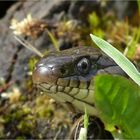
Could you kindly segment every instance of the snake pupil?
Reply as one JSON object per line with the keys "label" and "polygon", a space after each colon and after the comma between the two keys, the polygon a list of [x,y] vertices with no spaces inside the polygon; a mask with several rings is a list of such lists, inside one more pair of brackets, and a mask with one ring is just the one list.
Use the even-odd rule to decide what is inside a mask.
{"label": "snake pupil", "polygon": [[86,62],[83,62],[81,65],[81,66],[83,70],[87,69],[88,65]]}
{"label": "snake pupil", "polygon": [[89,59],[85,58],[83,58],[78,62],[77,67],[79,72],[85,74],[89,71],[90,65]]}

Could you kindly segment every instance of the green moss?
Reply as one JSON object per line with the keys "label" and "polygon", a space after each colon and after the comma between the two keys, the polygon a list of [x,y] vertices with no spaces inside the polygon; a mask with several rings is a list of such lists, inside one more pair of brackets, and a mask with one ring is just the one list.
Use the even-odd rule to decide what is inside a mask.
{"label": "green moss", "polygon": [[23,133],[26,134],[27,133],[31,133],[34,129],[35,125],[35,121],[31,119],[31,121],[29,118],[25,118],[21,121],[20,122],[17,126],[18,130]]}
{"label": "green moss", "polygon": [[19,136],[15,139],[18,140],[25,140],[28,139],[24,136]]}
{"label": "green moss", "polygon": [[47,108],[43,107],[38,110],[41,110],[37,112],[37,116],[42,117],[51,117],[53,115],[53,111],[52,108],[47,107],[49,108]]}
{"label": "green moss", "polygon": [[22,108],[16,108],[18,109],[10,112],[8,113],[10,114],[5,115],[4,119],[6,123],[13,122],[11,121],[17,120],[18,121],[22,119],[22,118],[30,113],[31,113],[31,112],[30,108],[26,107]]}
{"label": "green moss", "polygon": [[38,59],[35,57],[31,57],[28,63],[29,67],[29,70],[32,72],[36,63],[38,62]]}
{"label": "green moss", "polygon": [[36,99],[36,104],[35,111],[37,116],[40,117],[51,117],[52,116],[54,111],[54,107],[49,101],[50,99],[46,96],[41,96]]}
{"label": "green moss", "polygon": [[90,13],[88,17],[88,21],[90,25],[90,26],[95,27],[97,27],[98,26],[100,22],[99,18],[95,12],[91,12],[93,13]]}

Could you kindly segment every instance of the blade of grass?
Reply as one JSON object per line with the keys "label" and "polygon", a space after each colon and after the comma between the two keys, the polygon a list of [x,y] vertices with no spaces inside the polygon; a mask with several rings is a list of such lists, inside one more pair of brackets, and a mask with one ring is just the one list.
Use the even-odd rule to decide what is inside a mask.
{"label": "blade of grass", "polygon": [[47,29],[46,30],[54,46],[57,51],[61,51],[59,49],[58,42],[52,33]]}
{"label": "blade of grass", "polygon": [[88,129],[88,125],[89,119],[86,108],[85,108],[84,121],[84,128]]}
{"label": "blade of grass", "polygon": [[140,74],[136,68],[131,61],[127,59],[124,55],[110,44],[104,40],[94,35],[90,34],[91,38],[92,38],[93,42],[95,42],[96,45],[104,52],[116,62],[129,76],[140,86]]}
{"label": "blade of grass", "polygon": [[30,50],[36,54],[41,57],[45,56],[38,50],[28,42],[20,37],[16,36],[14,36],[17,41],[25,47]]}
{"label": "blade of grass", "polygon": [[78,140],[87,140],[87,135],[88,127],[89,119],[86,108],[85,108],[84,121],[84,127],[81,128],[80,131],[78,138]]}

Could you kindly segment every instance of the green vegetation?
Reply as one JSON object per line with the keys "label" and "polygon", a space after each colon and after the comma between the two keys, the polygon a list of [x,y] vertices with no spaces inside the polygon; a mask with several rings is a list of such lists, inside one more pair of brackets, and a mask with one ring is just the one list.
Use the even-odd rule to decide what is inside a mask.
{"label": "green vegetation", "polygon": [[91,32],[92,33],[93,33],[98,36],[102,38],[106,35],[105,34],[103,30],[101,28],[101,22],[102,22],[99,18],[95,12],[91,12],[93,13],[89,14],[88,19],[89,27],[90,25],[89,29]]}
{"label": "green vegetation", "polygon": [[[125,78],[120,76],[116,76],[106,75],[96,76],[95,81],[95,92],[94,94],[95,104],[100,113],[99,117],[102,119],[105,125],[106,129],[110,131],[114,136],[114,138],[126,139],[127,138],[140,138],[140,123],[139,125],[140,119],[140,112],[138,108],[139,108],[140,104],[140,74],[132,63],[120,52],[107,42],[91,34],[92,39],[98,47],[108,55],[135,81],[135,83]],[[134,84],[137,83],[138,85]]]}
{"label": "green vegetation", "polygon": [[137,46],[138,43],[140,38],[140,27],[137,29],[136,27],[134,30],[133,36],[131,38],[128,42],[124,52],[125,55],[130,58],[134,57],[134,56]]}
{"label": "green vegetation", "polygon": [[140,86],[140,74],[132,62],[129,60],[120,52],[110,44],[102,39],[99,38],[91,34],[91,37],[92,39],[99,48],[114,60],[128,75]]}
{"label": "green vegetation", "polygon": [[[83,12],[84,8],[84,3],[79,11],[77,18],[70,18],[69,14],[71,10],[67,9],[68,12],[63,11],[61,16],[56,21],[57,13],[57,9],[52,18],[54,21],[55,28],[44,28],[37,38],[32,40],[33,44],[41,45],[39,49],[41,48],[41,52],[36,50],[29,42],[32,37],[25,40],[19,37],[18,35],[17,40],[21,39],[23,45],[29,48],[41,57],[42,57],[50,52],[45,50],[49,48],[53,45],[58,52],[62,43],[67,48],[75,46],[92,46],[93,42],[90,40],[89,35],[91,33],[97,36],[92,36],[93,41],[119,65],[138,85],[137,85],[131,81],[119,76],[107,76],[109,75],[97,76],[95,79],[95,104],[100,113],[99,118],[101,118],[105,125],[106,129],[110,131],[114,136],[114,138],[118,138],[122,139],[127,138],[140,138],[140,123],[139,125],[140,117],[139,104],[140,92],[140,88],[137,86],[140,85],[140,75],[135,67],[125,56],[132,60],[136,60],[136,65],[140,58],[140,51],[137,50],[138,46],[140,48],[139,41],[140,43],[140,0],[137,0],[138,7],[131,17],[123,17],[123,20],[118,20],[116,12],[107,5],[107,1],[101,2],[100,6],[96,9],[96,7],[89,13],[88,9]],[[0,78],[0,92],[1,96],[0,103],[0,137],[10,138],[12,137],[17,139],[38,138],[42,139],[53,134],[55,140],[59,135],[63,135],[68,133],[72,127],[71,116],[58,104],[48,98],[47,95],[40,95],[40,92],[37,92],[35,87],[33,91],[33,84],[31,78],[34,67],[39,58],[32,56],[29,60],[26,77],[20,81],[11,81],[6,84],[6,79]],[[84,121],[84,135],[79,136],[79,139],[87,139],[87,132],[89,121],[88,115],[85,110]],[[44,40],[43,32],[47,32],[48,35],[42,43],[37,42],[42,38]],[[12,79],[16,79],[15,74],[15,69],[19,69],[15,66],[11,75]],[[15,85],[19,88],[20,94],[18,94],[12,90]],[[21,52],[16,54],[18,57],[15,63],[22,61],[20,57]],[[128,6],[127,15],[134,9]],[[136,17],[136,24],[133,24],[133,17]],[[137,51],[139,55],[138,59],[135,59]],[[109,44],[110,43],[118,49],[118,51]],[[106,39],[109,43],[108,43],[101,39],[100,38]],[[38,31],[34,28],[30,31]],[[45,16],[44,21],[48,20]],[[20,16],[20,10],[22,7],[18,11]],[[33,24],[27,24],[28,26]],[[27,65],[25,67],[26,70]]]}
{"label": "green vegetation", "polygon": [[99,116],[103,121],[107,130],[109,130],[114,136],[114,138],[119,138],[124,139],[129,138],[137,139],[135,138],[140,138],[140,112],[139,108],[140,104],[140,88],[136,84],[129,80],[123,77],[119,76],[104,75],[95,77],[95,104],[97,108],[98,108],[100,112],[100,116]]}
{"label": "green vegetation", "polygon": [[87,138],[88,127],[89,121],[89,117],[87,113],[86,108],[85,108],[84,121],[84,127],[81,128],[80,131],[79,135],[78,140],[86,140]]}
{"label": "green vegetation", "polygon": [[53,34],[54,33],[51,33],[47,28],[46,30],[47,32],[49,37],[50,37],[51,40],[56,50],[59,51],[58,41],[57,40]]}

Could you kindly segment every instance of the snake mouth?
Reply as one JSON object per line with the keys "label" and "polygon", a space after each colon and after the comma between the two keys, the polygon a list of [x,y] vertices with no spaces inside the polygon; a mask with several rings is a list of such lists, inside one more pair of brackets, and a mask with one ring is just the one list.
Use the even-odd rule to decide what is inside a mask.
{"label": "snake mouth", "polygon": [[40,83],[42,84],[38,84],[37,87],[43,91],[45,95],[46,94],[50,97],[61,103],[67,103],[65,104],[69,103],[72,107],[76,107],[75,109],[82,112],[84,107],[85,109],[86,107],[86,109],[88,113],[89,114],[94,115],[98,115],[99,113],[96,109],[94,103],[93,90],[85,89],[79,89],[79,90],[80,91],[75,94],[71,91],[77,91],[75,90],[79,91],[78,90],[78,88],[71,87],[67,87],[56,85],[50,85],[46,83]]}
{"label": "snake mouth", "polygon": [[[56,83],[57,84],[53,84],[53,85],[46,82],[38,84],[37,83],[37,87],[47,94],[48,95],[52,97],[52,96],[57,98],[58,96],[62,99],[63,98],[65,102],[68,101],[72,102],[74,99],[79,100],[82,102],[87,103],[93,105],[94,105],[94,99],[93,95],[94,95],[93,81],[92,79],[89,83],[89,81],[85,81],[81,82],[81,81],[76,79],[76,80],[72,78],[70,80],[70,76],[69,78],[59,78]],[[68,98],[68,100],[66,96],[70,96]],[[64,96],[66,97],[61,97]]]}
{"label": "snake mouth", "polygon": [[[71,65],[62,64],[62,62],[56,63],[56,59],[55,62],[55,64],[51,58],[50,60],[48,56],[46,59],[43,59],[44,62],[39,62],[34,70],[33,75],[33,82],[38,88],[47,93],[47,95],[53,98],[57,101],[64,102],[74,102],[78,100],[79,102],[83,104],[83,103],[94,106],[93,87],[93,80],[90,78],[94,76],[91,74],[84,76],[79,75],[76,73],[74,73],[75,67]],[[66,61],[69,62],[70,60],[71,64],[73,62],[71,59]],[[72,66],[70,69],[67,68],[67,66]],[[45,63],[45,62],[47,61],[47,63]],[[77,104],[77,103],[78,102],[74,103]]]}
{"label": "snake mouth", "polygon": [[61,71],[60,67],[57,66],[57,67],[47,64],[49,65],[41,65],[41,62],[35,69],[33,73],[33,82],[38,88],[47,93],[47,95],[61,102],[71,102],[74,100],[78,100],[81,102],[88,104],[94,105],[93,88],[93,82],[94,82],[91,78],[92,75],[86,76],[85,77],[77,75],[70,75],[66,77],[61,77]]}
{"label": "snake mouth", "polygon": [[46,83],[40,83],[42,84],[38,84],[37,87],[43,91],[43,93],[61,103],[68,103],[73,107],[77,107],[74,109],[77,109],[79,111],[83,111],[83,108],[86,108],[88,113],[92,115],[95,115],[99,113],[96,109],[94,104],[93,89],[82,89],[71,87],[66,87],[58,85],[50,85]]}

